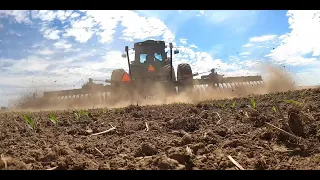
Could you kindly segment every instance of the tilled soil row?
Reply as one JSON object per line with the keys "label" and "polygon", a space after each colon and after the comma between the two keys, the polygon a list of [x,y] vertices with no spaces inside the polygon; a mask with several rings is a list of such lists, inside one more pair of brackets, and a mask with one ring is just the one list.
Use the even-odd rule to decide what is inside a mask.
{"label": "tilled soil row", "polygon": [[[20,112],[0,113],[0,169],[98,169],[102,170],[119,169],[168,169],[185,170],[208,169],[320,169],[319,141],[320,137],[320,89],[311,89],[224,100],[202,102],[197,104],[183,104],[179,103],[157,106],[133,106],[117,109],[89,109],[78,119],[75,115],[76,111],[33,112],[28,114],[36,123],[35,131],[27,127],[24,117],[25,113]],[[49,119],[50,113],[54,114],[58,123],[56,127]]]}

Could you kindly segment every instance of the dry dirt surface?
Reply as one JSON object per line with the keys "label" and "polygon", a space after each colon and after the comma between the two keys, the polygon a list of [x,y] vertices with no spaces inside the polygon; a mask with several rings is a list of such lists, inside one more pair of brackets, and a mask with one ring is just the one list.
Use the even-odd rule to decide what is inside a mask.
{"label": "dry dirt surface", "polygon": [[[20,169],[83,170],[87,169],[106,170],[148,169],[153,170],[163,169],[186,170],[212,169],[223,170],[243,169],[248,170],[307,169],[320,169],[320,110],[320,88],[276,93],[250,97],[202,102],[197,104],[189,104],[177,103],[168,105],[140,106],[132,106],[114,109],[89,109],[78,119],[75,115],[76,111],[33,112],[28,114],[37,124],[34,130],[28,127],[24,118],[25,112],[6,112],[0,114],[0,169]],[[49,119],[49,113],[54,113],[58,123],[56,127]]]}

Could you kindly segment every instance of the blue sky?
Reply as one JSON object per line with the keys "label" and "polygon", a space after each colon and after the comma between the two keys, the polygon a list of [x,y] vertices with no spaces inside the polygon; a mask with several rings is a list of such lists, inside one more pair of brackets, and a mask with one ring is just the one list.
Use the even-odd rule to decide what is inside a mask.
{"label": "blue sky", "polygon": [[132,46],[134,42],[150,39],[164,40],[168,43],[171,42],[180,50],[180,54],[174,56],[174,65],[184,62],[189,62],[195,72],[206,72],[215,67],[218,72],[229,76],[265,74],[258,65],[262,62],[272,63],[283,67],[292,74],[297,84],[306,85],[320,84],[319,77],[320,33],[319,11],[197,11],[85,11],[6,11],[0,10],[0,17],[0,88],[0,105],[7,105],[8,99],[15,98],[28,91],[41,90],[79,88],[90,77],[103,80],[109,78],[112,70],[116,68],[127,68],[126,60],[120,57],[126,45]]}

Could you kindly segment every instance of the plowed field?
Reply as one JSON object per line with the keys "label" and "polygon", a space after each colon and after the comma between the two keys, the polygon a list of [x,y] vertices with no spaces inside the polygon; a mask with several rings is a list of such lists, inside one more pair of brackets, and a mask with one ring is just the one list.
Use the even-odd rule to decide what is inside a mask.
{"label": "plowed field", "polygon": [[102,170],[117,169],[170,169],[185,170],[210,169],[320,169],[320,88],[312,89],[277,93],[244,98],[210,101],[193,104],[174,104],[154,106],[132,106],[110,110],[106,109],[94,109],[86,110],[87,115],[76,118],[75,111],[58,111],[52,112],[58,121],[57,126],[49,120],[49,111],[27,113],[37,123],[34,130],[28,127],[24,118],[25,112],[4,112],[0,114],[0,169],[98,169]]}

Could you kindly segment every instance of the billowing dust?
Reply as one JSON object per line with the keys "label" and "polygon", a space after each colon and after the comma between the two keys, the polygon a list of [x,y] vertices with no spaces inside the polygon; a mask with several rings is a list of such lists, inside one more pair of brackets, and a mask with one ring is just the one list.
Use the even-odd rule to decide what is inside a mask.
{"label": "billowing dust", "polygon": [[[38,107],[36,108],[23,108],[28,111],[49,110],[60,110],[86,108],[84,109],[99,108],[117,108],[127,106],[131,104],[146,105],[157,105],[173,103],[193,103],[205,100],[223,99],[227,99],[246,95],[255,94],[264,94],[282,91],[294,90],[298,89],[289,73],[285,71],[274,65],[262,64],[261,72],[265,71],[267,75],[264,80],[264,84],[257,86],[242,86],[238,88],[226,90],[228,89],[221,90],[209,87],[197,87],[192,89],[188,89],[185,93],[182,93],[178,95],[165,95],[164,89],[161,85],[157,85],[152,88],[162,98],[155,100],[157,99],[149,98],[151,99],[136,96],[136,99],[127,99],[125,100],[117,98],[120,96],[114,95],[113,99],[117,100],[118,102],[111,106],[107,106],[106,104],[100,103],[95,102],[95,100],[86,100],[79,103],[79,100],[69,100],[62,102],[61,100],[56,102],[50,102],[51,106],[46,106],[46,108],[42,107],[47,103],[48,104],[49,102],[33,100],[27,102],[28,106]],[[117,92],[120,94],[123,92]],[[15,110],[20,110],[18,109],[12,109]]]}

